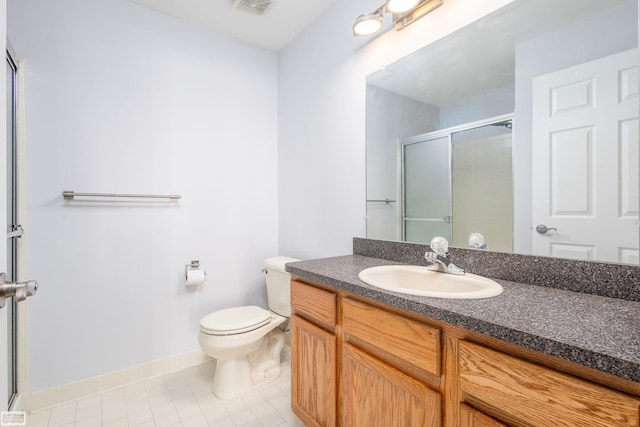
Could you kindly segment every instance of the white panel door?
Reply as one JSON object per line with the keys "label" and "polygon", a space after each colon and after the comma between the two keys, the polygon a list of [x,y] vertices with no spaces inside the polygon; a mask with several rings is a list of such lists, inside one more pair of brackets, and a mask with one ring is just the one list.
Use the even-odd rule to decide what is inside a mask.
{"label": "white panel door", "polygon": [[[533,254],[569,258],[634,263],[638,263],[639,159],[638,51],[634,49],[538,77],[533,80],[533,210],[532,214]],[[536,229],[540,224],[552,229],[543,234]]]}

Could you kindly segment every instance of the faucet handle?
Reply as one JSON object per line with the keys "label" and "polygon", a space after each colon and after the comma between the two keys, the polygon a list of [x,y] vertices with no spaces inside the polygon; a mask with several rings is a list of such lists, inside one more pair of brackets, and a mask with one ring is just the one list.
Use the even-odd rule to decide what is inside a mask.
{"label": "faucet handle", "polygon": [[424,258],[427,260],[438,260],[438,254],[434,252],[429,252],[429,251],[424,254]]}
{"label": "faucet handle", "polygon": [[431,249],[437,254],[442,256],[446,256],[448,252],[448,242],[445,238],[440,236],[436,236],[431,240],[430,245]]}

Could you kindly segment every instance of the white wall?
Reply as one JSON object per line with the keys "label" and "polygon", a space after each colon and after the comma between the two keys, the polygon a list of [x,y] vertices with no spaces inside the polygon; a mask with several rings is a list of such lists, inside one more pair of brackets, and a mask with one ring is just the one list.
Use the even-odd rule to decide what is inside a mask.
{"label": "white wall", "polygon": [[376,1],[371,0],[339,1],[279,53],[278,87],[279,175],[278,179],[279,199],[279,248],[290,256],[304,259],[351,253],[352,237],[365,235],[365,160],[364,151],[365,113],[365,83],[353,54],[364,41],[351,35],[351,26],[355,17],[376,8]]}
{"label": "white wall", "polygon": [[[9,0],[9,37],[18,55],[26,60],[26,101],[30,277],[40,282],[39,294],[30,301],[31,392],[200,348],[197,339],[200,317],[216,309],[245,304],[265,304],[262,270],[262,259],[277,254],[277,55],[168,17],[124,0]],[[163,203],[63,202],[61,191],[182,194],[178,204]],[[198,258],[209,275],[203,290],[186,292],[183,284],[184,264]]]}
{"label": "white wall", "polygon": [[340,0],[279,53],[279,184],[279,243],[281,252],[301,258],[312,258],[352,253],[352,237],[365,237],[365,212],[366,184],[365,161],[365,121],[366,75],[438,39],[512,1],[508,0],[491,0],[480,2],[465,0],[448,0],[436,11],[400,31],[392,30],[374,39],[352,37],[351,26],[357,16],[375,10],[381,3],[377,0]]}

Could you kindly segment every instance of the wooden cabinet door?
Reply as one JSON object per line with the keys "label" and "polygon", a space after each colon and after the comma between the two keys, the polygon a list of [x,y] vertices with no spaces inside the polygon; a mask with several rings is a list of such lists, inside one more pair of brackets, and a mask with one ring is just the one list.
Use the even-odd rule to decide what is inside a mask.
{"label": "wooden cabinet door", "polygon": [[336,425],[337,411],[337,399],[336,395],[337,385],[337,369],[336,336],[294,315],[291,319],[292,371],[292,409],[303,421],[308,426],[314,426],[331,427]]}
{"label": "wooden cabinet door", "polygon": [[441,399],[439,394],[417,381],[351,345],[345,343],[343,350],[341,383],[342,393],[341,419],[344,426],[355,427],[402,427],[406,426],[417,427],[436,427],[441,425]]}

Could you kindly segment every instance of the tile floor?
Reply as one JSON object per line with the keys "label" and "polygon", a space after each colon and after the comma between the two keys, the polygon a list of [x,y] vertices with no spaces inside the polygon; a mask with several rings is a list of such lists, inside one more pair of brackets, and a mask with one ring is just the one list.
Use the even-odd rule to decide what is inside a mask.
{"label": "tile floor", "polygon": [[290,408],[290,361],[282,362],[282,373],[276,382],[234,399],[220,400],[213,395],[210,388],[211,379],[215,369],[215,362],[211,362],[184,370],[117,389],[98,395],[27,415],[27,427],[88,427],[103,426],[107,427],[148,426],[159,427],[172,426],[195,427],[207,426],[226,427],[303,427],[302,423],[293,413]]}

